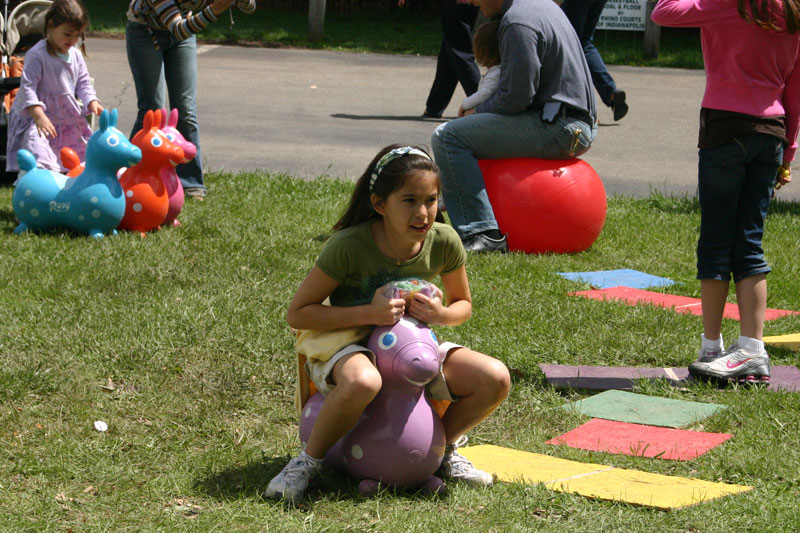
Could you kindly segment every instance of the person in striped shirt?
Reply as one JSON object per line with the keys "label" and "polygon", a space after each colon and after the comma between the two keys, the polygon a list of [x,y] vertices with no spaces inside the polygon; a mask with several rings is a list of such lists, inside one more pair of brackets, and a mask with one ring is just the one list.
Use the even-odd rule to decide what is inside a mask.
{"label": "person in striped shirt", "polygon": [[251,14],[255,11],[255,0],[132,0],[127,11],[126,42],[128,60],[136,89],[138,113],[130,137],[141,129],[145,113],[149,110],[167,108],[165,89],[169,97],[169,107],[178,108],[179,116],[177,128],[186,140],[198,147],[194,160],[177,167],[177,172],[187,196],[202,199],[207,193],[203,177],[198,121],[196,114],[196,89],[197,81],[196,58],[196,34],[215,21],[227,10],[234,6],[244,13]]}

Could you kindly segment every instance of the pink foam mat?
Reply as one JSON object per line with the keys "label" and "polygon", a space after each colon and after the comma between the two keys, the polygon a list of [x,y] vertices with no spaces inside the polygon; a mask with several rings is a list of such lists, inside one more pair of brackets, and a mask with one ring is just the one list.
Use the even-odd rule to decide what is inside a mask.
{"label": "pink foam mat", "polygon": [[710,433],[628,423],[595,418],[577,428],[545,442],[554,445],[565,445],[575,448],[594,451],[671,460],[691,460],[728,440],[733,435],[724,433]]}
{"label": "pink foam mat", "polygon": [[[686,367],[676,367],[670,368],[577,366],[551,364],[540,364],[539,366],[549,383],[560,388],[579,388],[599,390],[632,390],[637,379],[666,379],[676,385],[681,385],[690,378]],[[794,366],[779,366],[773,365],[771,369],[771,380],[767,390],[800,391],[800,370]]]}
{"label": "pink foam mat", "polygon": [[[702,316],[701,300],[695,298],[666,294],[627,287],[619,286],[603,289],[589,290],[570,293],[572,295],[601,300],[616,300],[632,305],[646,304],[671,309],[679,313],[687,313]],[[795,311],[774,309],[767,308],[765,315],[765,321],[773,320],[789,314],[799,314]],[[740,320],[737,304],[727,303],[722,317],[734,320]]]}

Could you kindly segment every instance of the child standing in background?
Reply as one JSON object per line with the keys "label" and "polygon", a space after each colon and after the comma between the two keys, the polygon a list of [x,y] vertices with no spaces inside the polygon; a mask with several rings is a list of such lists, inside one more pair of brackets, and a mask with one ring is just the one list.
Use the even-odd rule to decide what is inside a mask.
{"label": "child standing in background", "polygon": [[[354,426],[365,409],[383,386],[373,353],[362,342],[374,325],[394,325],[405,313],[425,324],[459,325],[471,317],[472,305],[465,264],[466,254],[453,227],[437,221],[437,202],[441,187],[438,167],[421,148],[393,144],[379,151],[357,183],[349,205],[290,304],[287,315],[288,324],[298,330],[322,330],[330,349],[306,360],[305,371],[325,398],[305,447],[268,484],[266,497],[296,501],[302,498],[310,482],[319,474],[326,452]],[[438,347],[444,363],[439,377],[427,387],[433,399],[454,400],[442,418],[447,446],[440,471],[444,476],[478,486],[492,485],[492,475],[477,469],[455,449],[466,440],[464,434],[495,410],[507,395],[510,387],[509,371],[501,361],[449,342]],[[382,293],[386,283],[411,277],[432,281],[439,276],[444,290],[431,297],[416,293],[407,310],[405,299],[389,299]],[[345,329],[362,329],[352,340],[343,341],[341,334]],[[306,353],[298,342],[298,353]]]}
{"label": "child standing in background", "polygon": [[498,36],[499,23],[495,21],[490,21],[481,25],[475,33],[473,40],[473,48],[476,61],[479,65],[488,68],[487,72],[483,75],[479,83],[477,91],[463,100],[458,113],[459,117],[463,116],[465,111],[473,108],[490,97],[498,88],[501,69],[501,61]]}
{"label": "child standing in background", "polygon": [[[701,212],[700,234],[697,247],[697,277],[700,281],[704,332],[697,360],[689,365],[690,374],[698,377],[749,382],[769,382],[771,371],[770,360],[762,341],[767,295],[766,274],[770,272],[762,248],[764,221],[774,185],[788,182],[800,123],[800,0],[660,0],[652,14],[652,21],[664,26],[699,27],[707,79],[700,115],[699,152],[699,196]],[[732,273],[740,315],[740,337],[725,350],[720,326]]]}
{"label": "child standing in background", "polygon": [[68,147],[74,150],[81,160],[85,159],[86,144],[93,133],[84,117],[90,113],[99,115],[103,109],[90,82],[89,74],[81,51],[74,47],[88,25],[88,14],[80,0],[55,0],[45,14],[45,38],[32,47],[26,54],[20,86],[9,115],[6,171],[18,171],[16,152],[20,149],[27,149],[35,155],[39,167],[56,171],[62,171],[59,154],[62,147]]}

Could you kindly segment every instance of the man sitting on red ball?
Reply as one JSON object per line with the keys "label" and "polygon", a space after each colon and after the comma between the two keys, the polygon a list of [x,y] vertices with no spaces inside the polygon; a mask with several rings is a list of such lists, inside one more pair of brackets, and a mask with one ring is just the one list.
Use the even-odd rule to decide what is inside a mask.
{"label": "man sitting on red ball", "polygon": [[590,75],[581,44],[567,17],[553,0],[471,0],[489,18],[499,18],[499,36],[502,70],[498,89],[493,96],[459,118],[441,125],[434,131],[431,142],[436,161],[441,171],[444,199],[450,219],[468,252],[508,251],[506,237],[500,233],[485,187],[477,159],[502,159],[522,157],[553,159],[567,159],[581,155],[589,149],[596,133],[596,107]]}

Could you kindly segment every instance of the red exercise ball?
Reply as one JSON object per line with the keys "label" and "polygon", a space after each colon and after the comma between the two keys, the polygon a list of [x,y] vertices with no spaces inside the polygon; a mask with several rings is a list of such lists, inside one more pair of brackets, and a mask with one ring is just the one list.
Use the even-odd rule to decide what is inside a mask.
{"label": "red exercise ball", "polygon": [[605,190],[601,180],[592,167],[581,159],[555,160],[528,158],[479,160],[479,165],[483,173],[486,190],[501,232],[507,234],[509,250],[531,253],[574,253],[583,251],[592,245],[602,230],[605,221],[607,206]]}

